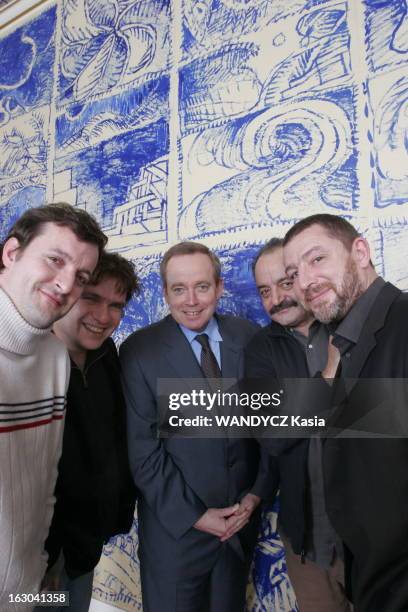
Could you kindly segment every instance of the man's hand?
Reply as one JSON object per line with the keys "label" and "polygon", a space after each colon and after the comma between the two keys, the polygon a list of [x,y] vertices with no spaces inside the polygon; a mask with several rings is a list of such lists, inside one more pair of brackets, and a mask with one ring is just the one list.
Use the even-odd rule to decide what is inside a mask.
{"label": "man's hand", "polygon": [[340,361],[341,356],[339,350],[332,344],[333,336],[329,336],[328,353],[328,358],[327,363],[322,373],[322,377],[326,379],[331,379],[335,378],[336,374]]}
{"label": "man's hand", "polygon": [[221,536],[220,540],[224,542],[241,529],[242,527],[248,523],[253,512],[262,500],[256,495],[249,493],[242,498],[239,504],[239,508],[226,520],[227,526],[225,533]]}
{"label": "man's hand", "polygon": [[232,506],[224,508],[209,508],[194,525],[195,528],[201,531],[206,532],[221,538],[227,530],[227,519],[237,511],[240,505],[237,503]]}
{"label": "man's hand", "polygon": [[41,591],[47,592],[50,591],[60,591],[60,574],[52,571],[52,569],[46,573],[43,579],[41,586]]}
{"label": "man's hand", "polygon": [[51,568],[48,569],[42,581],[41,586],[41,591],[59,591],[61,584],[61,575],[63,571],[64,565],[64,558],[62,552],[61,552],[58,558]]}

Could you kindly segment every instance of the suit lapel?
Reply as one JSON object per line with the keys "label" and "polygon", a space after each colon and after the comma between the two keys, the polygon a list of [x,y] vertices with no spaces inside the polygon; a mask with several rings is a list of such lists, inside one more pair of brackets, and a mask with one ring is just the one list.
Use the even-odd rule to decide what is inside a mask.
{"label": "suit lapel", "polygon": [[351,352],[346,372],[347,378],[357,379],[359,376],[370,354],[376,345],[376,334],[384,325],[390,306],[396,298],[402,292],[390,283],[386,283],[377,298],[369,314],[357,344]]}
{"label": "suit lapel", "polygon": [[[357,414],[356,409],[356,404],[348,401],[348,397],[358,382],[361,372],[365,365],[372,351],[376,346],[377,342],[376,337],[376,333],[383,328],[391,305],[401,292],[401,291],[390,283],[386,283],[377,298],[370,312],[357,344],[351,352],[346,368],[343,369],[344,380],[339,381],[340,386],[337,393],[336,402],[337,408],[334,412],[330,421],[333,426],[341,430],[352,427],[359,417],[364,415],[365,406],[360,402],[361,414]],[[344,382],[344,388],[340,384]]]}
{"label": "suit lapel", "polygon": [[[189,342],[173,318],[169,315],[164,321],[163,337],[164,353],[170,367],[174,371],[177,378],[188,380],[189,379],[203,379],[203,374]],[[191,389],[194,385],[188,384]]]}
{"label": "suit lapel", "polygon": [[221,358],[221,369],[223,378],[232,378],[236,379],[237,375],[240,371],[240,367],[242,356],[242,352],[233,340],[226,324],[226,321],[222,315],[217,315],[216,317],[218,322],[219,330],[223,340],[220,344]]}

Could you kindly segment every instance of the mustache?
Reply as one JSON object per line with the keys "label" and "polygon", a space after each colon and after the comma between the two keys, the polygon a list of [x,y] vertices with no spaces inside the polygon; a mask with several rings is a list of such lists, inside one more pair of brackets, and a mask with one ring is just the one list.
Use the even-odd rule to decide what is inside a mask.
{"label": "mustache", "polygon": [[300,304],[294,300],[289,298],[283,300],[280,304],[274,306],[268,311],[271,316],[285,309],[292,307],[296,307]]}

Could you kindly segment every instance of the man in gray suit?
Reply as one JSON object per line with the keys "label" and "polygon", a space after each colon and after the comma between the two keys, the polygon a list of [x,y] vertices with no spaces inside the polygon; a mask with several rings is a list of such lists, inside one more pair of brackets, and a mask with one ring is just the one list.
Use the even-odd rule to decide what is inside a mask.
{"label": "man in gray suit", "polygon": [[256,331],[256,326],[243,319],[215,314],[216,305],[223,290],[219,260],[204,244],[183,241],[169,249],[160,264],[165,297],[171,314],[157,323],[133,333],[122,345],[120,353],[128,415],[128,436],[131,471],[140,493],[138,505],[141,575],[144,612],[239,612],[244,610],[246,585],[249,567],[259,525],[259,502],[269,491],[266,471],[259,468],[259,449],[253,440],[206,438],[157,438],[158,414],[157,380],[166,378],[181,379],[215,377],[237,378],[243,375],[243,348]]}

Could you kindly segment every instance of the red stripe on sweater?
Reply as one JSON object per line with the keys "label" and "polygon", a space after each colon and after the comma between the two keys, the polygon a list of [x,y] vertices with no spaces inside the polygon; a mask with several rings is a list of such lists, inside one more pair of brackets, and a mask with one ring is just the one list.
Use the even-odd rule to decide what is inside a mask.
{"label": "red stripe on sweater", "polygon": [[48,424],[55,420],[60,420],[64,418],[61,414],[61,416],[57,415],[45,420],[32,423],[20,424],[9,426],[4,427],[0,426],[0,433],[5,432],[9,432],[17,430],[28,429]]}

